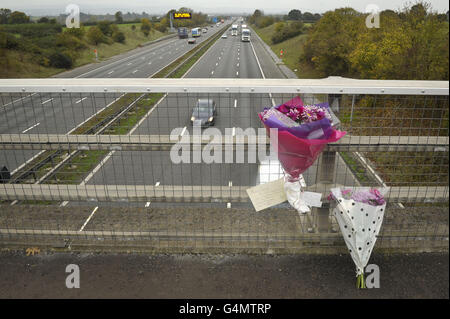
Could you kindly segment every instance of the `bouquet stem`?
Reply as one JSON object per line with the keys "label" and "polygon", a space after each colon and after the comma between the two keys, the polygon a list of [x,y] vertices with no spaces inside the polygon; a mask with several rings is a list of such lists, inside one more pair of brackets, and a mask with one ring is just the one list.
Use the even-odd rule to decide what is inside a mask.
{"label": "bouquet stem", "polygon": [[358,289],[363,288],[363,289],[366,288],[364,278],[364,274],[361,274],[357,276],[357,287]]}

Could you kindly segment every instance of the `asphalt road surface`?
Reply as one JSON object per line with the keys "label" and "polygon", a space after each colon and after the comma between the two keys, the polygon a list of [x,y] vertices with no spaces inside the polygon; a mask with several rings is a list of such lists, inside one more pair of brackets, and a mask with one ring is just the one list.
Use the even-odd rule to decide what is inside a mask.
{"label": "asphalt road surface", "polygon": [[[121,94],[61,94],[35,93],[33,94],[13,94],[0,96],[0,134],[12,133],[45,134],[66,134],[90,117],[112,103]],[[187,39],[169,38],[151,45],[137,49],[99,64],[92,64],[72,71],[61,73],[59,77],[88,78],[147,78],[153,75],[199,44],[211,37],[214,33],[223,28],[225,24],[218,27],[209,28],[208,32],[197,38],[196,44],[188,44]],[[39,152],[35,151],[2,151],[0,158],[0,166],[6,165],[11,172],[19,166]]]}

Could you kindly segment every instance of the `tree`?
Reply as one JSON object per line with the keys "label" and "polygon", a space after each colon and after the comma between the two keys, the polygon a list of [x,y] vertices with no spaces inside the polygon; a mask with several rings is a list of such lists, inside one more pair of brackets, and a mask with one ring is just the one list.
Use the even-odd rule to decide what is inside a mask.
{"label": "tree", "polygon": [[11,14],[11,10],[10,9],[2,8],[0,10],[0,24],[6,24],[10,21],[9,20]]}
{"label": "tree", "polygon": [[123,15],[121,11],[119,11],[115,13],[115,22],[119,24],[123,22]]}
{"label": "tree", "polygon": [[151,25],[150,21],[146,18],[142,18],[144,19],[141,19],[141,30],[144,34],[147,37],[149,34],[151,29]]}
{"label": "tree", "polygon": [[115,31],[112,36],[112,37],[115,42],[124,43],[125,41],[125,36],[123,32],[119,31]]}
{"label": "tree", "polygon": [[297,9],[295,9],[291,10],[288,14],[288,19],[291,20],[300,20],[302,19],[302,15],[301,11]]}
{"label": "tree", "polygon": [[113,32],[112,26],[110,21],[100,21],[102,22],[98,22],[97,25],[98,27],[105,36],[111,36]]}
{"label": "tree", "polygon": [[93,44],[97,45],[100,43],[105,42],[105,38],[103,33],[100,29],[100,28],[96,26],[93,26],[88,30],[87,35],[87,40]]}
{"label": "tree", "polygon": [[51,21],[46,17],[42,17],[36,22],[39,23],[48,23]]}
{"label": "tree", "polygon": [[29,23],[30,19],[25,13],[18,11],[13,11],[9,17],[9,23],[12,24],[20,24]]}
{"label": "tree", "polygon": [[313,14],[309,12],[305,12],[304,14],[303,12],[302,19],[304,21],[315,21],[315,18]]}

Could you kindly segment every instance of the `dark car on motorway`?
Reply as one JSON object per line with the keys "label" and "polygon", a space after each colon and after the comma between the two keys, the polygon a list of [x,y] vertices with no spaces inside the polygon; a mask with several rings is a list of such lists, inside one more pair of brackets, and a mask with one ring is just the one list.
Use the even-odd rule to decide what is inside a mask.
{"label": "dark car on motorway", "polygon": [[200,121],[200,125],[203,127],[206,127],[214,125],[217,114],[216,104],[214,100],[210,99],[199,99],[196,105],[193,110],[191,118],[191,124],[194,124],[195,121]]}

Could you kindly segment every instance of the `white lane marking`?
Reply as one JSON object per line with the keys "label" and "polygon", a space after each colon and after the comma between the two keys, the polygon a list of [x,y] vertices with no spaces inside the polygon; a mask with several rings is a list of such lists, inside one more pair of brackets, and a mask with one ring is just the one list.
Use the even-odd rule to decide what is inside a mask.
{"label": "white lane marking", "polygon": [[139,71],[137,70],[136,70],[131,73],[134,74]]}
{"label": "white lane marking", "polygon": [[211,74],[212,76],[214,73],[214,71],[212,71]]}
{"label": "white lane marking", "polygon": [[218,62],[217,61],[216,66],[218,66]]}
{"label": "white lane marking", "polygon": [[219,57],[219,61],[221,58],[222,57]]}
{"label": "white lane marking", "polygon": [[152,63],[153,62],[149,62],[148,65],[151,65]]}
{"label": "white lane marking", "polygon": [[234,102],[234,106],[236,109],[237,105],[237,99],[235,99]]}
{"label": "white lane marking", "polygon": [[76,100],[76,104],[78,104],[82,102],[83,101],[89,97],[85,97],[81,99],[77,101]]}
{"label": "white lane marking", "polygon": [[14,200],[10,205],[10,206],[14,206],[17,202],[18,204],[18,200]]}
{"label": "white lane marking", "polygon": [[94,214],[98,209],[98,206],[94,208],[94,209],[83,225],[80,229],[79,232],[83,231],[83,230]]}
{"label": "white lane marking", "polygon": [[237,67],[239,67],[240,63],[237,63]]}
{"label": "white lane marking", "polygon": [[40,122],[36,124],[21,132],[24,133],[25,133],[30,130],[34,128],[39,125],[40,125]]}
{"label": "white lane marking", "polygon": [[[82,186],[86,184],[102,167],[116,151],[114,150],[107,154],[107,155],[88,175],[80,184]],[[133,134],[136,129],[145,121],[159,104],[167,97],[167,92],[147,113],[144,117],[142,117],[140,121],[127,133],[128,136]]]}
{"label": "white lane marking", "polygon": [[60,205],[60,207],[64,207],[70,202],[66,201],[63,201]]}
{"label": "white lane marking", "polygon": [[132,65],[132,62],[130,62],[127,64],[128,66]]}
{"label": "white lane marking", "polygon": [[232,129],[232,136],[235,136],[236,134],[236,129],[234,126]]}
{"label": "white lane marking", "polygon": [[114,71],[114,70],[111,71],[107,74],[109,75],[115,72]]}
{"label": "white lane marking", "polygon": [[181,136],[183,136],[187,129],[187,126],[185,126],[182,131],[180,135]]}
{"label": "white lane marking", "polygon": [[145,207],[149,207],[151,203],[150,201],[148,202],[146,202]]}
{"label": "white lane marking", "polygon": [[[106,67],[110,67],[120,62],[123,62],[131,59],[134,58],[139,55],[143,53],[141,52],[139,52],[135,54],[118,60],[102,66],[77,76],[74,78],[79,78],[86,75],[96,71],[98,71]],[[156,47],[150,50],[155,50],[168,44],[171,43],[175,42],[177,40],[173,40],[173,41],[166,43],[161,44],[161,45]],[[155,52],[152,53],[155,54]]]}
{"label": "white lane marking", "polygon": [[6,107],[7,106],[18,102],[24,99],[28,98],[37,94],[38,93],[33,93],[29,95],[16,100],[3,105],[2,106],[2,107]]}
{"label": "white lane marking", "polygon": [[236,76],[240,75],[239,74],[238,70],[236,73]]}
{"label": "white lane marking", "polygon": [[237,56],[237,60],[240,60],[239,56],[238,58]]}
{"label": "white lane marking", "polygon": [[231,203],[229,201],[227,204],[227,208],[231,208]]}
{"label": "white lane marking", "polygon": [[157,183],[156,181],[155,187],[158,187],[160,184],[159,180]]}
{"label": "white lane marking", "polygon": [[229,181],[229,185],[227,186],[232,187],[232,181]]}
{"label": "white lane marking", "polygon": [[53,98],[50,99],[41,103],[43,105],[53,100]]}

